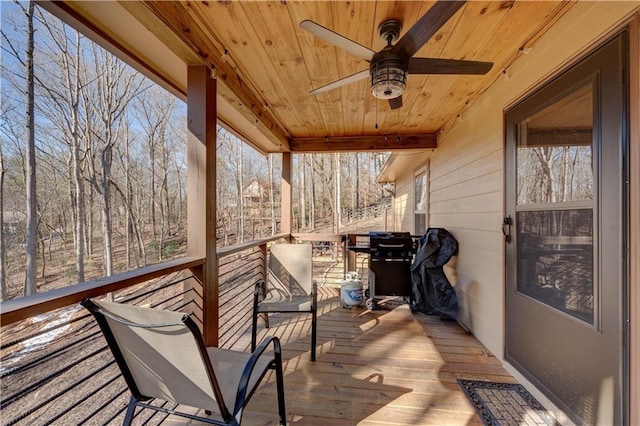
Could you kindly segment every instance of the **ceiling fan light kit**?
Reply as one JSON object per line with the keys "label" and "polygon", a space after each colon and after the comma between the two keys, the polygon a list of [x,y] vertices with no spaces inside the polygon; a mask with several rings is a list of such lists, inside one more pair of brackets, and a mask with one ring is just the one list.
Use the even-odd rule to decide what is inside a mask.
{"label": "ceiling fan light kit", "polygon": [[397,61],[390,60],[383,62],[373,63],[370,70],[371,76],[371,85],[370,89],[373,96],[379,99],[393,99],[401,96],[406,88],[407,76],[406,67]]}

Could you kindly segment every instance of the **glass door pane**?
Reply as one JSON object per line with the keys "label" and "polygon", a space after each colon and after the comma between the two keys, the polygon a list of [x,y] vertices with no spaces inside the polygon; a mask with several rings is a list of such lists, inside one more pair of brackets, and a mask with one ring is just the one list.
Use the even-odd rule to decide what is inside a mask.
{"label": "glass door pane", "polygon": [[516,185],[516,216],[518,247],[517,252],[517,291],[574,317],[593,324],[595,316],[594,303],[595,286],[594,278],[594,186],[593,129],[593,86],[590,82],[520,122],[517,127],[516,160],[517,164]]}

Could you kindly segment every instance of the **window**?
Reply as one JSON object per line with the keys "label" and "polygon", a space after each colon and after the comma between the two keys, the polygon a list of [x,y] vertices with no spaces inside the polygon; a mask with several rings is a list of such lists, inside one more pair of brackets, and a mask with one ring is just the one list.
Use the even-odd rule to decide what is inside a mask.
{"label": "window", "polygon": [[428,175],[426,167],[418,170],[414,177],[414,233],[417,235],[422,235],[426,230],[428,225],[427,221],[428,209]]}

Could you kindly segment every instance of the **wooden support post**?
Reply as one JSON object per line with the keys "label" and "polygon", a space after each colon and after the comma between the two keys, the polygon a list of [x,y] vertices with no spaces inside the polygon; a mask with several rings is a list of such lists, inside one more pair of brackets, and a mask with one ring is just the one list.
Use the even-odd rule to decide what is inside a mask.
{"label": "wooden support post", "polygon": [[266,284],[267,279],[268,263],[268,254],[267,243],[263,243],[259,247],[263,261],[262,269],[261,274],[261,278]]}
{"label": "wooden support post", "polygon": [[286,234],[291,234],[292,230],[292,190],[291,181],[292,159],[292,154],[289,152],[282,152],[282,167],[281,190],[281,227],[280,232]]}
{"label": "wooden support post", "polygon": [[630,337],[629,368],[629,376],[630,425],[640,424],[640,398],[640,13],[636,13],[630,26],[629,41],[629,65],[630,121],[630,173],[629,216],[630,254],[629,267],[630,273],[629,298],[630,315],[628,332]]}
{"label": "wooden support post", "polygon": [[[347,260],[345,263],[345,277],[347,272],[352,271],[357,271],[358,269],[356,262],[357,257],[356,257],[358,253],[352,250],[347,250]],[[347,234],[346,242],[346,246],[355,246],[358,242],[358,238],[353,234]]]}
{"label": "wooden support post", "polygon": [[[194,296],[201,293],[202,297],[201,303],[192,304],[196,315],[201,319],[203,337],[207,346],[217,346],[219,322],[218,307],[218,265],[216,251],[216,141],[217,136],[216,83],[207,65],[188,66],[187,110],[188,124],[188,145],[187,149],[188,165],[187,192],[187,224],[188,256],[205,257],[202,291],[189,292]],[[189,282],[185,285],[196,286],[195,282]],[[198,312],[196,306],[200,306],[202,311]]]}

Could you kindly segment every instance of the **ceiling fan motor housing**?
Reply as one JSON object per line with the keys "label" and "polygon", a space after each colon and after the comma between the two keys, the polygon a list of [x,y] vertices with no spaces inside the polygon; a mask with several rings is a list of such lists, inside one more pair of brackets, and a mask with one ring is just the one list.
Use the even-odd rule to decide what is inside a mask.
{"label": "ceiling fan motor housing", "polygon": [[402,27],[402,23],[396,19],[390,19],[382,22],[378,27],[378,33],[380,37],[388,46],[396,42],[399,38]]}

